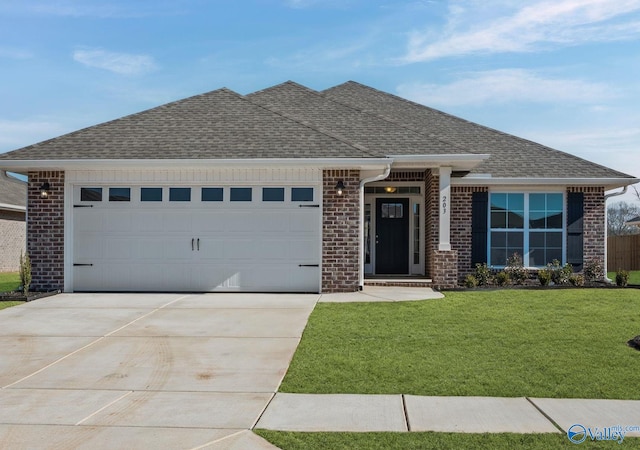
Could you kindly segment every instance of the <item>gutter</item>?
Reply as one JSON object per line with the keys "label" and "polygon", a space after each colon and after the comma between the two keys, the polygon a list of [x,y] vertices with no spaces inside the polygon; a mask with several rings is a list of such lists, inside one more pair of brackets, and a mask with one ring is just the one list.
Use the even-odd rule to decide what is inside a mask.
{"label": "gutter", "polygon": [[385,179],[389,176],[391,169],[391,162],[385,168],[383,173],[360,180],[359,197],[359,204],[360,202],[359,213],[360,216],[359,225],[360,256],[359,261],[359,290],[363,290],[364,286],[364,275],[365,253],[364,230],[364,216],[365,194],[365,190],[364,188],[365,184]]}
{"label": "gutter", "polygon": [[621,192],[616,192],[605,195],[604,200],[605,200],[604,204],[605,208],[604,217],[604,230],[605,234],[604,251],[604,265],[603,263],[604,271],[604,280],[612,284],[613,280],[608,278],[607,274],[608,272],[608,228],[608,209],[606,203],[609,198],[620,196],[625,194],[628,190],[628,186],[624,186]]}

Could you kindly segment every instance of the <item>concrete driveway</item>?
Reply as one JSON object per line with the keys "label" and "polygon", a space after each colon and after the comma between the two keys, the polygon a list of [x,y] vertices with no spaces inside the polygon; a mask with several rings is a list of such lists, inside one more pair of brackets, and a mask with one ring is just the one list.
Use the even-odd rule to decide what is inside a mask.
{"label": "concrete driveway", "polygon": [[283,378],[310,314],[320,295],[243,294],[62,294],[0,311],[0,448],[84,448],[88,449],[139,448],[180,449],[274,448],[250,431],[272,398]]}

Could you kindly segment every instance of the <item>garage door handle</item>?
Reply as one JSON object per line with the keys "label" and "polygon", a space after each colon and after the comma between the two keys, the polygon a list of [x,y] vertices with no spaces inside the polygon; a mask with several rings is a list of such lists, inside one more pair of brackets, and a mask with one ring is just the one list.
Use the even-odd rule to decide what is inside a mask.
{"label": "garage door handle", "polygon": [[74,263],[73,265],[74,267],[85,266],[93,266],[93,264],[88,263],[90,264],[84,263],[86,264],[80,263]]}
{"label": "garage door handle", "polygon": [[319,264],[299,264],[299,267],[319,267]]}
{"label": "garage door handle", "polygon": [[192,251],[194,251],[194,243],[195,239],[193,238],[192,237],[192,241],[191,243],[192,247]]}
{"label": "garage door handle", "polygon": [[200,240],[198,237],[197,242],[197,250],[200,251]]}
{"label": "garage door handle", "polygon": [[299,207],[304,208],[318,208],[321,206],[318,204],[313,204],[311,205],[299,205]]}

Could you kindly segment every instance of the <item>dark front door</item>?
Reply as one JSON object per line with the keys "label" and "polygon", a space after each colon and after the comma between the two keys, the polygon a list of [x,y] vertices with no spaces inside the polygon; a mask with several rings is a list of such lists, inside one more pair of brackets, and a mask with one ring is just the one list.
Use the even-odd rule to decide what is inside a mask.
{"label": "dark front door", "polygon": [[376,274],[400,274],[407,275],[409,271],[409,198],[379,198],[376,202],[376,239],[375,270]]}

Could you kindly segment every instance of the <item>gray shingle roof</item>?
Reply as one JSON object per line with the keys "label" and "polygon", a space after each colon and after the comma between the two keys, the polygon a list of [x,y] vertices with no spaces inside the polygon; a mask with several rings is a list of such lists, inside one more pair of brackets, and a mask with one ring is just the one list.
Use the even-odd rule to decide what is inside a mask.
{"label": "gray shingle roof", "polygon": [[378,116],[385,117],[408,128],[430,136],[436,136],[465,148],[467,153],[491,154],[490,158],[474,169],[471,173],[490,173],[493,177],[556,178],[634,178],[628,175],[531,141],[492,129],[369,87],[352,81],[323,91],[325,96]]}
{"label": "gray shingle roof", "polygon": [[345,157],[368,158],[376,155],[276,113],[249,101],[244,97],[227,89],[221,89],[164,105],[145,111],[78,131],[1,155],[0,160],[128,159],[230,159],[253,158],[340,158]]}
{"label": "gray shingle roof", "polygon": [[469,153],[466,149],[441,139],[425,135],[379,117],[363,112],[356,108],[340,103],[304,86],[290,81],[246,96],[247,98],[272,110],[297,119],[337,136],[342,140],[363,146],[380,155],[388,155],[398,151],[404,154],[435,155]]}
{"label": "gray shingle roof", "polygon": [[319,93],[291,81],[245,96],[222,89],[181,100],[78,131],[0,155],[0,161],[17,160],[31,161],[50,160],[210,159],[305,158],[377,158],[391,155],[491,154],[490,158],[474,169],[472,173],[490,173],[493,177],[556,178],[629,178],[633,177],[551,148],[486,127],[354,82],[348,82]]}
{"label": "gray shingle roof", "polygon": [[6,175],[5,171],[0,171],[0,203],[17,206],[24,207],[26,206],[27,194],[27,183]]}

